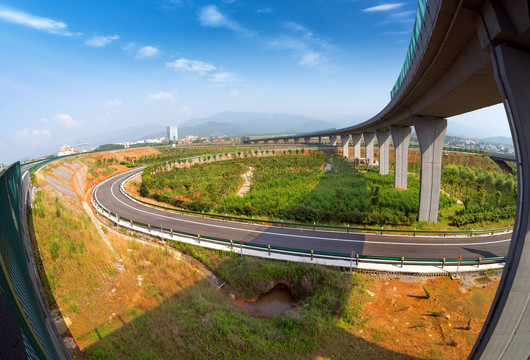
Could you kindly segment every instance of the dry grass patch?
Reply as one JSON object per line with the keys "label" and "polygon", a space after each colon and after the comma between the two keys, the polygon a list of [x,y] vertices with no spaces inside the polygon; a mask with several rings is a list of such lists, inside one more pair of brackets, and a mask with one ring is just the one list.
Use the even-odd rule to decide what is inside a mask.
{"label": "dry grass patch", "polygon": [[204,278],[204,275],[193,266],[176,257],[173,251],[126,240],[124,236],[114,231],[105,228],[109,240],[123,262],[123,271],[118,266],[119,262],[104,242],[83,209],[80,201],[72,199],[45,187],[36,198],[33,214],[33,226],[44,272],[41,275],[50,307],[56,302],[64,317],[69,317],[72,322],[70,330],[81,350],[96,342],[155,307],[170,297]]}

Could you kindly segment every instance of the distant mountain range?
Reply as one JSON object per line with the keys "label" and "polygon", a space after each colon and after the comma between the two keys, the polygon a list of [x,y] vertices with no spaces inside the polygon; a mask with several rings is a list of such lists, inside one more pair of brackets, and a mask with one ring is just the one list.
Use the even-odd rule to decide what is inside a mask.
{"label": "distant mountain range", "polygon": [[455,121],[448,121],[448,125],[446,135],[455,136],[465,138],[485,138],[490,137],[496,133],[490,130],[492,129],[485,129],[477,128]]}
{"label": "distant mountain range", "polygon": [[[191,135],[202,137],[231,136],[274,135],[303,133],[328,129],[350,126],[357,122],[353,116],[343,116],[327,120],[299,115],[287,114],[274,114],[251,112],[232,112],[224,111],[205,118],[193,118],[179,125],[178,129],[179,139]],[[88,143],[91,147],[103,144],[146,139],[166,136],[166,125],[149,124],[118,130],[97,136],[91,136]],[[481,130],[459,124],[451,123],[446,135],[471,138],[493,144],[512,145],[512,140],[508,137],[490,137]]]}
{"label": "distant mountain range", "polygon": [[494,136],[496,137],[491,137],[476,139],[483,143],[495,145],[513,146],[513,140],[511,137],[499,136]]}
{"label": "distant mountain range", "polygon": [[226,111],[204,118],[193,118],[183,123],[179,127],[179,137],[184,137],[188,135],[205,136],[223,136],[265,135],[284,134],[291,134],[340,127],[337,123],[310,117],[300,115],[284,114],[273,114],[249,112],[230,112]]}

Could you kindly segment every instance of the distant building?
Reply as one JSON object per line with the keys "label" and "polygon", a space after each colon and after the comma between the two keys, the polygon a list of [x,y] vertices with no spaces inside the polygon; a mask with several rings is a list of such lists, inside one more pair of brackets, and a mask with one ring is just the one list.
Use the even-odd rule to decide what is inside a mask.
{"label": "distant building", "polygon": [[166,141],[167,141],[167,139],[163,137],[162,138],[158,138],[148,139],[145,140],[145,143],[149,144],[158,143],[162,143]]}
{"label": "distant building", "polygon": [[185,141],[192,142],[198,139],[198,137],[193,135],[188,135],[187,137],[186,135]]}
{"label": "distant building", "polygon": [[58,155],[56,156],[62,156],[74,154],[76,153],[74,146],[70,145],[65,145],[61,146],[58,152]]}
{"label": "distant building", "polygon": [[167,129],[167,134],[166,138],[168,142],[173,141],[175,142],[178,141],[178,133],[177,126],[168,126]]}

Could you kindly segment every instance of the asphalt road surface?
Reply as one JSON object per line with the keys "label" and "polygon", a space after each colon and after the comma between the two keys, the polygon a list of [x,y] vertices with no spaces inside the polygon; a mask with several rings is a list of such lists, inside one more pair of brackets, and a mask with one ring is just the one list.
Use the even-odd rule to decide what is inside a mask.
{"label": "asphalt road surface", "polygon": [[96,189],[94,195],[98,203],[111,212],[117,214],[121,217],[148,224],[155,228],[160,226],[177,231],[231,240],[236,243],[241,240],[251,243],[299,249],[349,254],[353,251],[357,254],[371,256],[418,258],[455,259],[461,256],[468,258],[502,257],[507,255],[511,233],[507,233],[490,236],[470,236],[447,237],[384,235],[286,228],[243,223],[219,220],[168,212],[135,202],[125,196],[120,190],[120,183],[127,177],[141,170],[135,169],[111,178]]}

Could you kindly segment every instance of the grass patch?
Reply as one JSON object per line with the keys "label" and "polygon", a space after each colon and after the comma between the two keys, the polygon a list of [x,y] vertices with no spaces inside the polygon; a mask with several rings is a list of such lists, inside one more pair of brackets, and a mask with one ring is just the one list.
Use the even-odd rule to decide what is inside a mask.
{"label": "grass patch", "polygon": [[[335,270],[317,266],[275,262],[251,258],[227,257],[217,267],[217,271],[239,292],[251,296],[268,290],[269,284],[280,281],[290,285],[294,296],[299,299],[296,307],[285,315],[271,319],[265,319],[249,315],[233,305],[224,294],[205,282],[196,283],[193,287],[180,291],[155,309],[145,312],[134,321],[102,339],[91,351],[103,349],[108,359],[136,359],[139,353],[154,359],[165,358],[191,359],[202,358],[233,359],[287,359],[300,358],[316,352],[334,336],[342,336],[337,332],[342,332],[354,342],[354,337],[340,329],[337,324],[356,324],[363,298],[364,288],[358,277],[347,275]],[[356,302],[352,309],[348,309],[352,302]]]}

